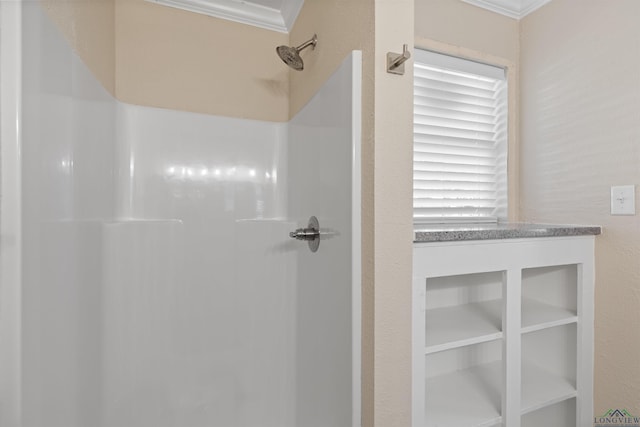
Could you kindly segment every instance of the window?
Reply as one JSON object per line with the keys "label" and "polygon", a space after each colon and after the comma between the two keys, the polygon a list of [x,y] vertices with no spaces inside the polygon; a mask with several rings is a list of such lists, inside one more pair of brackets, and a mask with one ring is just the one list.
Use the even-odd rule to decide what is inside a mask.
{"label": "window", "polygon": [[415,222],[447,222],[454,221],[473,222],[496,221],[507,217],[507,81],[504,69],[463,59],[422,50],[416,50],[414,70],[414,158],[413,201]]}

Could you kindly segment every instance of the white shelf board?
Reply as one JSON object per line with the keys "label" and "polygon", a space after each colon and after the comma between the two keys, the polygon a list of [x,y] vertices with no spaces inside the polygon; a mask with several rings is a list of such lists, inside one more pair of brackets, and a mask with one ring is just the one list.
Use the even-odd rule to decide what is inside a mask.
{"label": "white shelf board", "polygon": [[491,300],[486,302],[473,303],[427,310],[425,317],[426,326],[425,343],[425,354],[437,352],[494,340],[502,338],[502,300]]}
{"label": "white shelf board", "polygon": [[432,378],[427,379],[425,393],[425,413],[426,427],[487,427],[497,425],[501,420],[500,410],[501,402],[502,362],[498,361]]}
{"label": "white shelf board", "polygon": [[533,299],[527,298],[523,298],[522,303],[522,333],[526,333],[553,327],[577,322],[578,318],[576,312],[566,308],[549,305]]}
{"label": "white shelf board", "polygon": [[522,415],[536,410],[577,396],[577,392],[574,384],[569,380],[561,376],[556,375],[545,370],[535,365],[523,362],[522,371]]}

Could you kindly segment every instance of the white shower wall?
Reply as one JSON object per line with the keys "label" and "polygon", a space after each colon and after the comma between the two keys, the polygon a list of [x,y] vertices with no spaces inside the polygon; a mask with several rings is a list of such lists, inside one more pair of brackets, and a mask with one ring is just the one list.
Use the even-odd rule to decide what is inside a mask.
{"label": "white shower wall", "polygon": [[19,268],[23,279],[18,283],[3,283],[2,286],[16,286],[20,296],[18,326],[21,379],[13,400],[19,403],[21,425],[46,427],[91,425],[101,407],[102,323],[102,226],[104,219],[114,218],[114,181],[115,101],[96,81],[41,10],[39,2],[3,2],[3,10],[20,7],[22,14],[20,33],[14,37],[21,54],[21,115],[19,147],[21,228],[18,235],[22,243]]}
{"label": "white shower wall", "polygon": [[294,410],[295,251],[287,236],[295,224],[285,219],[287,125],[148,108],[118,103],[118,220],[105,226],[106,249],[105,320],[105,423],[109,426],[290,426]]}
{"label": "white shower wall", "polygon": [[287,212],[290,217],[298,220],[300,226],[305,226],[310,215],[318,217],[322,236],[318,252],[314,253],[297,245],[296,262],[296,387],[297,403],[295,425],[308,427],[349,426],[349,419],[353,414],[353,426],[360,426],[360,371],[353,372],[353,360],[360,360],[360,168],[360,152],[361,53],[353,52],[312,99],[289,123]]}
{"label": "white shower wall", "polygon": [[[4,270],[0,295],[21,296],[0,301],[0,360],[8,364],[0,373],[19,372],[14,383],[0,387],[0,424],[4,427],[288,427],[341,427],[359,424],[359,294],[359,147],[360,55],[354,52],[291,124],[251,121],[129,105],[118,102],[104,90],[45,15],[36,1],[1,6],[21,11],[22,109],[19,170],[2,169],[3,192],[14,181],[20,203],[20,228],[13,231],[3,222],[2,259],[17,252],[16,279]],[[288,232],[305,225],[310,214],[318,216],[324,236],[317,254],[310,253],[305,243],[289,239]],[[0,221],[16,212],[9,197],[2,197]],[[23,247],[5,245],[14,233]],[[12,153],[3,133],[2,156]],[[1,27],[3,39],[16,36]],[[8,106],[3,78],[3,109]]]}

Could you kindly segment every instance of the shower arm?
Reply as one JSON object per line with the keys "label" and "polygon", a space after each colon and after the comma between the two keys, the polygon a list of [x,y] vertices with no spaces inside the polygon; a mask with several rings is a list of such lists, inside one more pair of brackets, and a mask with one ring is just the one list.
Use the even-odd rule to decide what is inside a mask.
{"label": "shower arm", "polygon": [[317,38],[315,35],[313,38],[305,42],[296,48],[297,51],[299,52],[303,50],[311,45],[314,50],[317,42]]}

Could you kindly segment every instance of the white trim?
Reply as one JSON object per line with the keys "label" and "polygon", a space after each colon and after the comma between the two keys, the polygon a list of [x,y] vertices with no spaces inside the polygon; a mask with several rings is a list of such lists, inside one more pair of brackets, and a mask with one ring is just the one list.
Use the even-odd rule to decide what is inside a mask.
{"label": "white trim", "polygon": [[0,2],[0,160],[1,183],[0,192],[0,369],[0,423],[3,427],[19,427],[21,423],[21,299],[21,252],[22,248],[21,221],[21,130],[22,126],[21,107],[21,63],[22,0],[10,2]]}
{"label": "white trim", "polygon": [[522,368],[521,347],[522,335],[521,331],[522,305],[522,285],[521,270],[516,266],[504,270],[502,276],[502,296],[503,300],[502,315],[502,329],[504,336],[502,346],[503,375],[502,382],[502,420],[504,426],[519,426],[521,418],[522,394]]}
{"label": "white trim", "polygon": [[281,12],[287,32],[291,31],[300,12],[304,3],[304,0],[289,0],[285,2],[284,0],[281,8]]}
{"label": "white trim", "polygon": [[419,48],[415,48],[415,61],[419,63],[423,63],[436,66],[442,68],[478,75],[494,79],[499,79],[506,80],[506,68],[502,67],[447,54]]}
{"label": "white trim", "polygon": [[361,427],[361,399],[362,375],[361,371],[362,363],[362,336],[361,332],[362,318],[362,274],[361,212],[361,166],[362,116],[362,51],[353,51],[351,57],[352,65],[352,173],[351,215],[352,249],[352,400],[353,427]]}
{"label": "white trim", "polygon": [[552,0],[536,0],[532,2],[526,7],[523,8],[521,4],[520,7],[508,7],[491,0],[462,0],[465,2],[491,11],[497,13],[516,19],[520,19],[551,1]]}
{"label": "white trim", "polygon": [[146,0],[146,1],[180,9],[192,12],[204,14],[215,17],[279,32],[287,33],[291,30],[296,19],[301,9],[304,0],[300,0],[284,3],[281,10],[252,3],[248,1],[228,0]]}

